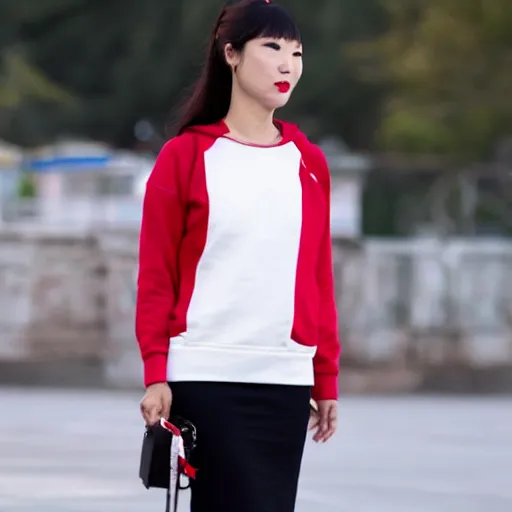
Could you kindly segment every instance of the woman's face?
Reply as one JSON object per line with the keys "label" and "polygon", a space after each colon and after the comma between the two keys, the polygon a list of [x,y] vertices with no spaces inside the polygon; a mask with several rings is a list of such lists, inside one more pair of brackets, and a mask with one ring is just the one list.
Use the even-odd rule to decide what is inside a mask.
{"label": "woman's face", "polygon": [[302,74],[303,67],[302,58],[302,45],[296,41],[289,41],[284,39],[264,38],[258,38],[250,41],[246,44],[242,52],[236,52],[227,44],[225,53],[227,62],[235,71],[235,84],[243,93],[257,101],[270,110],[282,107],[287,103]]}

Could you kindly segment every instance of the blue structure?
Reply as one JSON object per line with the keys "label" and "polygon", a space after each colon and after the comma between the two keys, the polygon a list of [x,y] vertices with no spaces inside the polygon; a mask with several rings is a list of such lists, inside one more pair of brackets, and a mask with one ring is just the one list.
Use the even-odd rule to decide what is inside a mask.
{"label": "blue structure", "polygon": [[96,157],[57,157],[42,159],[35,159],[25,160],[23,164],[24,168],[29,171],[38,173],[63,172],[72,172],[102,169],[106,167],[111,160],[111,156],[98,156]]}

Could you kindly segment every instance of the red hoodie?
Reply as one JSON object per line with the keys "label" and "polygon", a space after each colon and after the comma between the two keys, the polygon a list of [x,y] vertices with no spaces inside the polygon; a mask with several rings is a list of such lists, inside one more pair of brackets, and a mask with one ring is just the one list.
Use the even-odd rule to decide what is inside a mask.
{"label": "red hoodie", "polygon": [[222,121],[212,125],[192,127],[166,143],[159,155],[148,181],[144,200],[140,240],[138,287],[136,310],[136,333],[145,369],[145,385],[168,381],[226,381],[313,386],[312,397],[318,399],[337,399],[340,348],[336,306],[334,294],[330,228],[330,178],[325,156],[293,125],[279,121],[283,136],[281,142],[273,146],[256,146],[229,139],[227,126]]}

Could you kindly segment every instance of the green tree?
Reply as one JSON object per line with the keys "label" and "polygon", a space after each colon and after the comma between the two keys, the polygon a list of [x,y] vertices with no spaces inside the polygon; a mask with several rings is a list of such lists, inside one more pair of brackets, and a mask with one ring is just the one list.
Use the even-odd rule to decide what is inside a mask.
{"label": "green tree", "polygon": [[[92,2],[84,0],[47,0],[27,7],[28,3],[17,0],[3,0],[11,5],[11,19],[15,16],[19,29],[16,36],[28,46],[31,58],[51,79],[79,97],[81,105],[76,109],[48,109],[36,104],[31,105],[29,115],[33,124],[44,125],[46,135],[50,138],[64,130],[110,141],[121,146],[130,146],[133,142],[134,125],[141,119],[148,119],[162,129],[200,68],[209,31],[223,0],[145,0],[110,0],[106,2]],[[295,14],[304,34],[305,50],[305,75],[292,101],[281,115],[303,127],[316,139],[326,134],[338,134],[353,146],[368,146],[377,123],[381,90],[380,84],[364,84],[355,76],[342,49],[351,41],[373,36],[381,29],[382,19],[378,0],[280,0]],[[4,23],[0,18],[0,30]]]}
{"label": "green tree", "polygon": [[[33,104],[37,103],[55,108],[56,105],[74,106],[77,100],[63,88],[50,79],[39,67],[34,64],[29,51],[20,36],[21,21],[30,15],[36,15],[41,6],[41,3],[30,3],[13,0],[3,0],[0,4],[0,135],[9,138],[16,138],[14,128],[16,124],[21,132],[30,132],[34,129],[32,116],[25,115]],[[53,0],[49,0],[45,3],[46,9],[51,9]]]}
{"label": "green tree", "polygon": [[282,3],[294,13],[302,30],[304,41],[304,76],[287,111],[302,124],[308,133],[318,138],[327,134],[338,135],[354,148],[371,146],[373,139],[373,135],[379,121],[380,104],[382,97],[383,89],[380,83],[365,83],[356,76],[344,49],[353,42],[376,37],[384,28],[383,12],[378,0],[319,0],[315,2],[290,0],[282,0]]}
{"label": "green tree", "polygon": [[148,118],[162,129],[168,120],[171,108],[179,99],[183,87],[191,78],[203,41],[196,34],[206,34],[205,20],[212,8],[192,9],[189,2],[179,1],[147,0],[143,2],[135,0],[112,0],[108,2],[87,2],[76,0],[55,0],[50,8],[42,7],[36,14],[32,11],[21,22],[21,37],[29,45],[34,61],[56,82],[61,84],[80,98],[80,108],[73,111],[66,109],[50,112],[33,108],[33,116],[44,116],[50,137],[65,130],[109,141],[121,145],[130,145],[133,141],[134,126],[139,119]]}
{"label": "green tree", "polygon": [[371,82],[387,83],[391,91],[386,106],[384,119],[379,134],[383,148],[416,153],[437,153],[448,154],[462,160],[487,157],[500,138],[512,131],[512,1],[504,0],[387,0],[383,3],[387,13],[389,29],[379,38],[350,47],[350,56],[356,62],[360,75]]}
{"label": "green tree", "polygon": [[14,109],[22,104],[24,100],[31,98],[35,98],[48,101],[73,103],[73,98],[60,87],[53,83],[38,69],[34,66],[30,65],[26,59],[20,51],[12,50],[5,50],[0,57],[1,66],[0,83],[0,110],[5,109],[9,110]]}

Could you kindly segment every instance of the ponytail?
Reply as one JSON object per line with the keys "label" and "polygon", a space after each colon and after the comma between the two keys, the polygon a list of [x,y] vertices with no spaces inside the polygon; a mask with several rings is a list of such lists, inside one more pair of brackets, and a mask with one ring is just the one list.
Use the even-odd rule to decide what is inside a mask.
{"label": "ponytail", "polygon": [[180,119],[177,128],[177,135],[181,134],[189,126],[215,123],[224,118],[229,110],[232,90],[232,72],[224,57],[223,48],[219,46],[218,28],[226,11],[222,10],[212,32],[208,46],[206,62],[189,98],[182,107]]}

